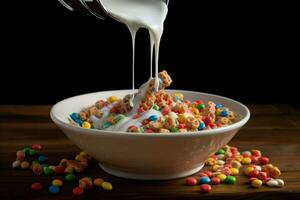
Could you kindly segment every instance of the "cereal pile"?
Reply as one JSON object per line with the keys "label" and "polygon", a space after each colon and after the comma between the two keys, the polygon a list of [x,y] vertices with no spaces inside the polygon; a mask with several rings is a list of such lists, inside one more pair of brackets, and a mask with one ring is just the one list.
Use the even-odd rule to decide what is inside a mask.
{"label": "cereal pile", "polygon": [[227,145],[220,149],[214,154],[207,159],[206,165],[211,167],[211,170],[204,171],[199,173],[194,177],[190,177],[186,179],[186,185],[191,186],[200,185],[200,191],[204,193],[211,192],[212,188],[211,185],[217,185],[221,183],[232,184],[236,183],[236,176],[240,173],[242,165],[244,165],[243,169],[244,175],[249,178],[249,184],[254,188],[259,188],[264,184],[270,187],[284,187],[284,181],[278,178],[281,174],[280,170],[275,166],[269,163],[270,162],[268,157],[262,156],[262,153],[258,150],[245,151],[240,153],[236,147],[231,147]]}
{"label": "cereal pile", "polygon": [[80,111],[79,113],[72,113],[69,120],[71,124],[89,129],[91,128],[104,130],[122,131],[142,133],[151,133],[156,132],[160,133],[179,132],[181,133],[198,131],[217,128],[230,125],[238,120],[237,114],[232,111],[223,105],[212,101],[205,102],[200,99],[192,102],[184,99],[183,93],[176,93],[172,94],[165,91],[165,88],[171,84],[172,80],[165,70],[159,73],[159,90],[155,92],[155,79],[151,79],[140,87],[138,92],[133,96],[128,94],[122,99],[112,95],[105,100],[99,100],[93,105]]}
{"label": "cereal pile", "polygon": [[[30,168],[35,175],[44,175],[48,176],[55,175],[59,175],[64,176],[64,182],[63,179],[56,179],[52,180],[50,185],[48,189],[50,193],[55,194],[59,193],[65,181],[66,182],[74,182],[78,181],[78,186],[73,189],[73,195],[82,195],[86,189],[92,188],[93,186],[101,188],[105,190],[112,190],[112,184],[103,180],[102,178],[95,178],[94,180],[90,177],[84,177],[79,179],[77,174],[84,172],[88,165],[90,158],[91,157],[84,152],[80,152],[77,156],[76,154],[75,160],[62,159],[58,165],[48,165],[48,156],[40,154],[40,150],[42,150],[42,145],[38,144],[35,144],[30,147],[26,147],[22,150],[16,151],[16,160],[12,164],[12,168],[17,169],[17,168],[26,169]],[[32,183],[31,188],[33,190],[43,190],[43,184],[39,182],[34,182],[36,183]]]}

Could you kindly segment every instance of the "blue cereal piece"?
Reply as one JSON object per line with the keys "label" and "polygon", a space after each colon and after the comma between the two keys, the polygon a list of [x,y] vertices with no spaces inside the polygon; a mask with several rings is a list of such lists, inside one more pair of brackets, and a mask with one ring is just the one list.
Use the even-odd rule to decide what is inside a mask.
{"label": "blue cereal piece", "polygon": [[49,192],[53,194],[55,194],[59,193],[60,190],[59,187],[52,185],[49,187]]}
{"label": "blue cereal piece", "polygon": [[102,127],[104,129],[105,129],[111,126],[113,124],[110,122],[105,122]]}
{"label": "blue cereal piece", "polygon": [[47,161],[48,159],[49,158],[45,155],[41,155],[37,158],[39,162],[43,163]]}
{"label": "blue cereal piece", "polygon": [[151,121],[156,121],[158,119],[157,115],[152,115],[150,116],[149,116],[148,120]]}
{"label": "blue cereal piece", "polygon": [[83,123],[81,119],[80,118],[78,113],[72,113],[70,116],[71,119],[75,122],[81,126],[82,126],[82,122]]}
{"label": "blue cereal piece", "polygon": [[229,113],[228,110],[224,109],[225,110],[221,110],[223,111],[219,114],[223,117],[227,117]]}
{"label": "blue cereal piece", "polygon": [[199,179],[199,184],[210,184],[211,183],[211,179],[208,177],[204,176]]}
{"label": "blue cereal piece", "polygon": [[223,107],[223,105],[218,103],[216,105],[217,110],[218,109],[219,109]]}
{"label": "blue cereal piece", "polygon": [[206,128],[204,127],[206,127],[204,122],[200,122],[198,129],[198,130],[202,130]]}

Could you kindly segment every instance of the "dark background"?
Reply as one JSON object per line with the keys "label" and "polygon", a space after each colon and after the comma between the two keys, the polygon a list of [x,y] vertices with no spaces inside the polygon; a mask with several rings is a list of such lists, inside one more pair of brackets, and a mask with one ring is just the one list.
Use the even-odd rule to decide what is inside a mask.
{"label": "dark background", "polygon": [[[222,3],[210,1],[196,4],[195,1],[171,0],[160,50],[160,69],[166,69],[172,77],[174,82],[171,88],[185,89],[219,94],[245,102],[280,102],[295,103],[299,101],[299,75],[295,69],[299,64],[299,46],[297,42],[299,35],[297,31],[300,22],[296,20],[296,13],[293,9],[295,5],[285,5],[273,3],[268,5],[239,3]],[[6,1],[1,7],[1,68],[1,89],[0,104],[52,104],[64,98],[84,93],[106,90],[131,88],[131,44],[130,35],[125,25],[112,20],[103,21],[96,18],[67,10],[55,0],[29,0],[25,1]],[[148,79],[149,75],[149,37],[147,31],[140,30],[137,37],[136,52],[136,87]]]}

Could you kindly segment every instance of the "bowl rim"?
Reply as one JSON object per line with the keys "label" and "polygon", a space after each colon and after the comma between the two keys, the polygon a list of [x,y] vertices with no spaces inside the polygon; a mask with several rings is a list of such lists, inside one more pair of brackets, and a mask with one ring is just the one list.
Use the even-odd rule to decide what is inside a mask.
{"label": "bowl rim", "polygon": [[70,97],[62,100],[58,102],[52,106],[50,112],[50,116],[54,123],[63,127],[69,129],[76,131],[81,131],[85,134],[95,134],[99,135],[100,134],[104,135],[117,136],[126,136],[149,137],[178,137],[199,136],[212,135],[224,133],[240,128],[249,120],[250,116],[250,112],[248,108],[243,104],[237,101],[230,98],[214,94],[202,92],[186,90],[178,89],[169,89],[165,91],[182,92],[193,93],[207,95],[214,97],[221,98],[225,100],[233,102],[237,104],[242,107],[246,111],[246,115],[239,121],[230,125],[225,127],[221,127],[214,129],[204,130],[191,132],[179,133],[142,133],[144,134],[139,133],[135,133],[120,131],[114,131],[94,129],[88,129],[77,126],[72,125],[69,123],[67,123],[58,117],[54,112],[55,107],[61,103],[65,102],[72,98],[76,98],[87,95],[90,95],[102,92],[117,92],[132,91],[130,90],[125,89],[121,90],[111,90],[87,93]]}

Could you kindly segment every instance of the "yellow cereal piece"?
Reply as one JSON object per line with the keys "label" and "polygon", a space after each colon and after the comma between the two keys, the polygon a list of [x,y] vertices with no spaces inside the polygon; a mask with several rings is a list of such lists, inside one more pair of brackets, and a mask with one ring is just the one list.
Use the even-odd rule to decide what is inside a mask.
{"label": "yellow cereal piece", "polygon": [[252,160],[250,159],[252,158],[246,157],[244,158],[243,158],[241,162],[243,163],[241,164],[251,164]]}
{"label": "yellow cereal piece", "polygon": [[63,185],[63,182],[59,179],[55,179],[52,181],[52,185],[55,186],[59,187]]}
{"label": "yellow cereal piece", "polygon": [[20,167],[23,169],[27,169],[30,165],[30,163],[26,161],[22,161],[24,162],[21,162]]}
{"label": "yellow cereal piece", "polygon": [[216,115],[219,116],[221,114],[222,110],[223,109],[216,109]]}
{"label": "yellow cereal piece", "polygon": [[103,182],[102,185],[101,185],[104,190],[112,190],[113,188],[111,183],[107,182]]}
{"label": "yellow cereal piece", "polygon": [[120,101],[120,98],[119,98],[115,96],[111,96],[107,98],[107,101],[110,103],[112,103]]}
{"label": "yellow cereal piece", "polygon": [[251,184],[252,187],[259,188],[262,184],[264,182],[260,181],[262,180],[256,179],[252,181]]}
{"label": "yellow cereal piece", "polygon": [[217,171],[223,167],[221,166],[216,164],[214,165],[213,165],[212,169],[213,171]]}
{"label": "yellow cereal piece", "polygon": [[92,128],[91,127],[91,124],[88,122],[86,121],[82,123],[82,127],[88,129]]}
{"label": "yellow cereal piece", "polygon": [[254,167],[247,167],[244,171],[245,176],[246,175],[249,175],[250,172],[254,170]]}
{"label": "yellow cereal piece", "polygon": [[184,114],[179,114],[178,117],[178,119],[176,119],[180,122],[178,123],[185,123],[186,122],[186,118]]}
{"label": "yellow cereal piece", "polygon": [[238,161],[239,162],[241,162],[243,158],[243,156],[241,155],[237,155],[237,157],[236,155],[234,159]]}
{"label": "yellow cereal piece", "polygon": [[93,182],[95,186],[100,187],[102,187],[102,183],[104,183],[104,180],[101,178],[96,178]]}
{"label": "yellow cereal piece", "polygon": [[229,174],[235,176],[239,174],[239,169],[237,168],[230,168],[231,173]]}
{"label": "yellow cereal piece", "polygon": [[181,93],[174,93],[174,96],[179,100],[183,101],[184,95]]}
{"label": "yellow cereal piece", "polygon": [[224,174],[220,174],[216,176],[222,181],[222,182],[226,180],[225,179],[228,177]]}
{"label": "yellow cereal piece", "polygon": [[198,116],[199,114],[199,109],[195,108],[191,108],[190,111],[191,111],[193,115]]}
{"label": "yellow cereal piece", "polygon": [[215,159],[211,158],[208,158],[206,161],[206,165],[213,166],[215,163]]}

